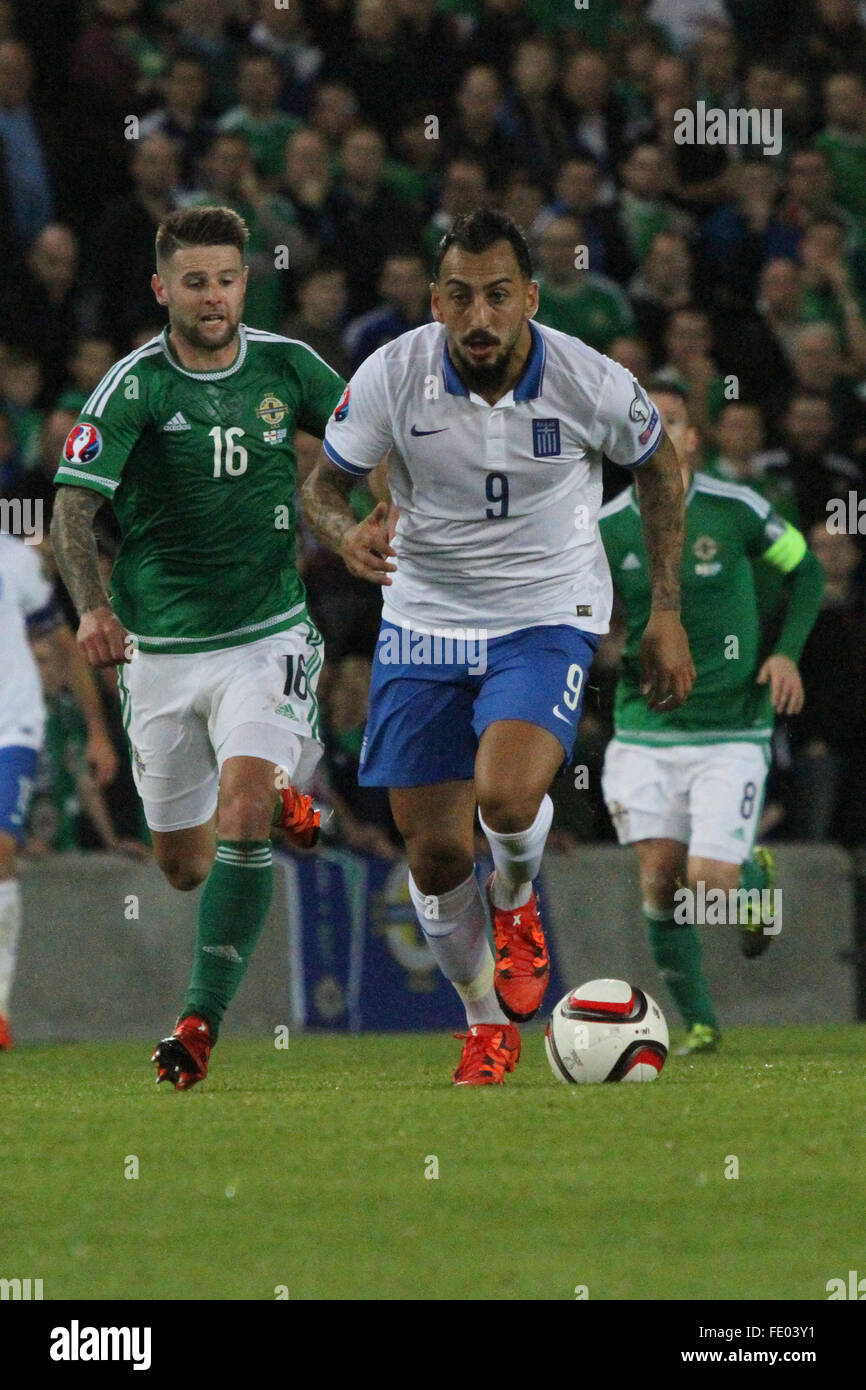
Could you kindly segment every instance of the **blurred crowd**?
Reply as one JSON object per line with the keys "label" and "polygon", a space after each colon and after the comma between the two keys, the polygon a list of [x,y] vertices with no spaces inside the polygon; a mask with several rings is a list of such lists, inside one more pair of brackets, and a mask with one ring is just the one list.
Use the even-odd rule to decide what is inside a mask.
{"label": "blurred crowd", "polygon": [[[47,533],[57,455],[79,409],[114,359],[162,329],[164,318],[149,289],[156,225],[170,209],[208,201],[234,207],[251,228],[246,322],[305,340],[347,377],[375,348],[428,319],[430,266],[435,244],[459,214],[486,203],[505,209],[528,234],[539,276],[540,322],[576,335],[636,373],[678,381],[703,440],[703,468],[758,489],[807,534],[828,575],[823,612],[805,653],[806,713],[779,726],[764,831],[780,837],[866,841],[866,610],[857,505],[866,492],[866,6],[852,0],[599,0],[582,7],[555,0],[0,0],[0,496],[42,501]],[[336,559],[302,536],[301,566],[329,654],[320,691],[328,742],[316,792],[332,809],[331,834],[381,855],[397,853],[386,798],[356,784],[379,594],[351,578]],[[586,790],[562,778],[554,843],[611,837],[597,777],[610,722],[616,640],[597,665],[577,758],[590,768]],[[678,112],[698,104],[781,113],[781,151],[768,157],[760,144],[678,143]],[[75,787],[76,824],[34,831],[39,843],[106,842]],[[126,840],[144,837],[128,777],[103,809]],[[75,717],[55,672],[46,677],[51,701],[67,703],[53,761],[74,763]],[[101,543],[108,571],[118,541],[110,516],[103,516]],[[846,500],[847,528],[826,525],[832,499]],[[302,477],[317,453],[315,441],[297,438]],[[605,469],[607,498],[629,482],[621,470]],[[372,503],[362,485],[353,498],[359,518]],[[102,688],[109,713],[117,702],[108,678]]]}

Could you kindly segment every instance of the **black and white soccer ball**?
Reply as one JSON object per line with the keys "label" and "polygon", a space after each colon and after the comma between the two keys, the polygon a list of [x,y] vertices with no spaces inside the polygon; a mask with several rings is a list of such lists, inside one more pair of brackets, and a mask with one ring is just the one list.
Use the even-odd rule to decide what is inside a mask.
{"label": "black and white soccer ball", "polygon": [[569,1083],[590,1083],[655,1080],[662,1068],[669,1048],[668,1026],[660,1007],[647,993],[622,980],[603,979],[591,981],[570,992],[555,1007],[545,1033],[545,1047],[552,1070],[559,1080]]}

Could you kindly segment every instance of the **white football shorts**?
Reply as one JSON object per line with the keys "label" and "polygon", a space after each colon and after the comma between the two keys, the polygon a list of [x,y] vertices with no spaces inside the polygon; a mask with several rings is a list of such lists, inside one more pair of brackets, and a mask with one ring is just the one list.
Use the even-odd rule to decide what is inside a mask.
{"label": "white football shorts", "polygon": [[150,829],[161,832],[190,828],[208,822],[217,807],[220,771],[227,758],[238,755],[260,758],[286,770],[290,783],[303,788],[309,781],[321,755],[316,690],[323,657],[323,640],[311,621],[305,620],[290,629],[247,644],[194,655],[136,652],[132,660],[118,670],[124,723],[131,745],[133,773]]}
{"label": "white football shorts", "polygon": [[732,741],[705,745],[678,745],[663,747],[629,743],[615,738],[607,745],[602,776],[602,791],[621,845],[651,838],[669,838],[687,845],[689,855],[738,864],[750,857],[758,829],[770,754],[763,744]]}

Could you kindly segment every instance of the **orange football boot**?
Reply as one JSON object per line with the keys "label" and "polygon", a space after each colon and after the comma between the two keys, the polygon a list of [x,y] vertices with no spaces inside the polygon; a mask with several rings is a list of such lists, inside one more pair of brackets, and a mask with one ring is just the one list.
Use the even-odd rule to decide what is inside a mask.
{"label": "orange football boot", "polygon": [[453,1035],[459,1040],[465,1040],[460,1063],[453,1076],[454,1085],[475,1085],[504,1084],[504,1072],[512,1072],[520,1056],[521,1042],[518,1030],[513,1024],[473,1024],[468,1032]]}
{"label": "orange football boot", "polygon": [[548,983],[550,964],[536,896],[533,889],[527,903],[518,909],[510,910],[497,908],[493,901],[491,889],[494,875],[490,875],[486,885],[494,936],[495,956],[494,988],[503,1012],[514,1022],[525,1022],[532,1018],[540,1006]]}
{"label": "orange football boot", "polygon": [[151,1059],[158,1067],[157,1084],[167,1080],[172,1082],[176,1090],[186,1090],[206,1078],[209,1058],[214,1042],[209,1024],[199,1016],[190,1014],[179,1021],[173,1034],[159,1042]]}
{"label": "orange football boot", "polygon": [[320,812],[313,809],[311,796],[300,793],[294,786],[279,790],[280,800],[276,809],[274,824],[283,829],[289,844],[301,849],[310,849],[318,842],[320,827]]}

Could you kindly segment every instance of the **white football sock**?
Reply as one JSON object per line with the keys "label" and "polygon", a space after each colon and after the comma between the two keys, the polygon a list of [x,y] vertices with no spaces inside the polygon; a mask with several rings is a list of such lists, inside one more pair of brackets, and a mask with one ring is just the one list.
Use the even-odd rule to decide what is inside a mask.
{"label": "white football sock", "polygon": [[446,894],[428,895],[421,894],[410,873],[409,889],[422,931],[441,970],[454,986],[464,1003],[468,1025],[508,1022],[497,1001],[493,985],[494,963],[486,933],[486,919],[481,892],[474,874]]}
{"label": "white football sock", "polygon": [[479,810],[480,824],[489,842],[496,870],[491,891],[495,907],[504,910],[513,910],[523,906],[528,902],[532,889],[532,881],[539,872],[546,840],[553,820],[553,802],[546,793],[533,823],[526,830],[510,833],[500,833],[489,828]]}
{"label": "white football sock", "polygon": [[21,898],[20,885],[17,879],[0,880],[0,1013],[8,1017],[8,1007],[14,978],[18,939],[21,925]]}

